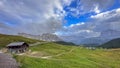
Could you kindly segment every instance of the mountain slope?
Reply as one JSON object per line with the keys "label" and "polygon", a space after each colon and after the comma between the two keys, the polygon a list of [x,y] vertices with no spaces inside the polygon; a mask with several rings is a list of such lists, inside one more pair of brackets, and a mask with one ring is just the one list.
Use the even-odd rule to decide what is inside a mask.
{"label": "mountain slope", "polygon": [[0,48],[3,47],[4,47],[8,44],[12,42],[21,42],[34,43],[39,41],[37,40],[26,38],[19,36],[8,35],[0,34]]}
{"label": "mountain slope", "polygon": [[120,38],[116,38],[118,39],[114,39],[100,46],[100,47],[107,48],[120,48]]}

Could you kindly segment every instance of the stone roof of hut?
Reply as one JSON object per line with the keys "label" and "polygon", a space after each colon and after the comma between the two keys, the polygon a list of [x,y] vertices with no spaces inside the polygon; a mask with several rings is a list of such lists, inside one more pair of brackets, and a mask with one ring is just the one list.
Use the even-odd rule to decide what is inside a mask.
{"label": "stone roof of hut", "polygon": [[7,45],[8,46],[20,46],[24,44],[26,42],[14,42]]}

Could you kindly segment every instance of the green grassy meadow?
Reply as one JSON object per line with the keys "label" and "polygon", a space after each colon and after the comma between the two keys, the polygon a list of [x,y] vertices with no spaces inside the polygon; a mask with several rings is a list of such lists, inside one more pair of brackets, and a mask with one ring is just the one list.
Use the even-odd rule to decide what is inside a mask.
{"label": "green grassy meadow", "polygon": [[[40,45],[31,46],[29,49],[29,51],[22,55],[13,55],[13,56],[17,61],[18,62],[20,63],[20,68],[120,68],[120,49],[102,49],[98,48],[94,50],[90,49],[87,49],[86,47],[74,46],[65,44],[67,45],[65,45],[53,42],[45,42],[47,43],[38,44]],[[1,48],[5,47],[8,43],[13,42],[17,42],[17,41],[21,42],[22,41],[26,42],[30,44],[33,43],[39,42],[41,41],[26,38],[18,36],[4,35],[0,34],[0,46]]]}
{"label": "green grassy meadow", "polygon": [[[98,49],[94,50],[86,49],[85,47],[71,46],[67,46],[54,43],[47,43],[43,44],[31,47],[32,52],[36,51],[38,52],[37,55],[42,53],[42,56],[52,56],[51,58],[45,59],[38,57],[40,56],[36,57],[32,57],[23,55],[21,56],[16,55],[15,57],[17,60],[17,61],[21,63],[21,68],[120,68],[120,49],[111,49],[107,50],[103,49]],[[58,54],[62,54],[58,56],[57,56]]]}

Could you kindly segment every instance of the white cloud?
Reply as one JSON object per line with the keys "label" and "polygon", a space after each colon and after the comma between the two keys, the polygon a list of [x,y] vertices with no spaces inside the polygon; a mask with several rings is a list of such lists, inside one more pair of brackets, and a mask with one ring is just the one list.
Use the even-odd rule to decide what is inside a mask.
{"label": "white cloud", "polygon": [[[67,41],[74,42],[76,43],[77,42],[77,43],[83,43],[81,41],[86,40],[86,39],[89,39],[89,38],[92,39],[93,38],[93,39],[95,38],[95,39],[101,40],[102,39],[102,42],[104,40],[105,41],[105,40],[110,40],[117,37],[117,38],[120,37],[120,13],[119,13],[119,10],[120,8],[109,11],[106,11],[107,12],[99,13],[99,14],[95,15],[94,16],[91,16],[92,20],[88,22],[85,22],[85,23],[81,25],[79,22],[78,24],[73,24],[70,26],[65,28],[63,31],[63,32],[60,33],[63,33],[63,36],[64,36],[64,33],[66,33],[67,32],[68,34],[65,34],[66,35],[70,37],[70,40],[69,39],[65,39],[66,37],[61,37]],[[79,26],[78,24],[80,24]],[[72,41],[71,39],[73,39]],[[61,35],[62,36],[62,35]],[[88,40],[87,41],[88,41]],[[95,41],[95,40],[94,41]]]}
{"label": "white cloud", "polygon": [[99,11],[98,7],[97,5],[94,9],[95,13],[98,13],[96,14],[100,13],[100,9]]}
{"label": "white cloud", "polygon": [[[56,32],[56,34],[61,35],[69,36],[72,38],[70,39],[72,41],[71,39],[76,39],[75,41],[77,41],[79,39],[78,43],[81,39],[87,38],[100,37],[102,32],[103,32],[107,30],[111,30],[120,31],[120,8],[112,10],[112,11],[106,11],[107,9],[114,4],[114,0],[0,0],[0,22],[3,22],[1,23],[0,24],[0,32],[3,33],[9,33],[14,34],[19,32],[23,32],[33,34],[49,33],[53,33]],[[91,13],[89,12],[93,12],[97,14],[98,15],[95,15],[91,16],[92,21],[91,19],[89,22],[82,22],[75,24],[71,24],[69,27],[65,26],[61,30],[63,19],[66,15],[70,13],[71,14],[74,16],[78,17],[82,14]],[[75,7],[69,6],[73,1],[77,1],[77,5]],[[67,6],[69,11],[68,12],[64,10],[64,7]],[[55,31],[59,30],[59,32],[57,32]],[[106,12],[103,12],[104,9]]]}
{"label": "white cloud", "polygon": [[61,2],[65,5],[69,6],[73,0],[61,0],[64,2]]}
{"label": "white cloud", "polygon": [[114,0],[81,0],[80,3],[82,4],[83,8],[84,9],[88,11],[91,10],[95,9],[97,5],[97,9],[103,10],[113,5],[114,4]]}
{"label": "white cloud", "polygon": [[72,0],[78,2],[75,4],[78,4],[74,7],[68,7],[69,11],[70,9],[70,14],[72,14],[74,16],[78,17],[87,13],[94,12],[98,14],[99,13],[102,11],[106,10],[107,9],[114,4],[115,1],[113,0]]}
{"label": "white cloud", "polygon": [[86,24],[83,22],[81,22],[76,24],[71,24],[70,27],[74,27]]}
{"label": "white cloud", "polygon": [[[70,12],[66,12],[63,8],[66,6],[68,6],[72,3],[70,2],[76,1],[76,0],[33,0],[35,1],[31,0],[1,0],[0,3],[0,16],[1,14],[0,19],[0,21],[5,22],[3,23],[9,22],[9,24],[13,24],[15,25],[11,27],[15,28],[16,26],[16,32],[23,31],[23,32],[28,32],[27,30],[29,26],[29,32],[32,31],[32,33],[38,33],[39,30],[39,33],[48,32],[53,32],[59,28],[60,25],[61,27],[62,25],[61,21],[62,22],[65,15],[69,13]],[[77,0],[77,2],[77,6],[76,8],[68,7],[70,8],[72,12],[71,12],[74,16],[78,16],[80,14],[88,12],[91,12],[91,10],[97,13],[99,13],[102,8],[103,10],[103,5],[106,9],[109,6],[111,6],[113,2],[113,0],[105,0],[107,1],[102,0],[98,1],[100,0],[94,0],[96,1],[90,0]],[[52,30],[46,28],[49,27],[54,27],[54,28],[50,29]],[[53,19],[55,20],[53,21],[57,23],[52,23],[50,22],[54,20],[51,19]],[[51,25],[49,25],[49,21],[51,24],[56,24],[54,25],[49,26]],[[38,25],[40,26],[37,27],[33,27],[37,25]],[[81,24],[75,24],[78,25],[83,25]],[[53,26],[57,26],[59,27],[55,27]],[[23,29],[20,28],[22,27]],[[32,22],[32,26],[31,24]],[[19,24],[19,28],[18,26]],[[48,23],[45,23],[46,22]],[[17,30],[18,29],[20,30]],[[23,30],[24,28],[24,31]]]}
{"label": "white cloud", "polygon": [[120,8],[117,9],[115,9],[110,11],[104,12],[90,17],[94,20],[91,22],[94,22],[94,26],[95,26],[94,30],[97,31],[101,31],[99,32],[104,31],[110,29],[120,31],[119,29],[120,25],[120,15],[119,10]]}
{"label": "white cloud", "polygon": [[[34,34],[38,33],[37,34],[49,32],[53,32],[62,26],[62,20],[66,13],[63,9],[65,5],[69,5],[70,4],[72,0],[71,1],[67,0],[1,0],[0,3],[0,22],[8,23],[12,25],[12,24],[15,25],[10,27],[15,28],[14,33],[20,32],[28,32]],[[0,32],[2,32],[1,30]],[[15,31],[16,29],[16,32]]]}
{"label": "white cloud", "polygon": [[120,8],[116,10],[116,13],[120,13]]}

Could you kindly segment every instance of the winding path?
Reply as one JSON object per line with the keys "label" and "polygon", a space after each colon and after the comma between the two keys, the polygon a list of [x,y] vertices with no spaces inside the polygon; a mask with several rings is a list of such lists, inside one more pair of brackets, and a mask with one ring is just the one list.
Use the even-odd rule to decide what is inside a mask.
{"label": "winding path", "polygon": [[34,46],[46,43],[49,43],[47,42],[35,42],[37,43],[30,44],[30,46]]}
{"label": "winding path", "polygon": [[[26,55],[27,56],[36,58],[49,59],[53,57],[56,57],[61,56],[65,54],[67,54],[72,52],[77,48],[73,48],[71,49],[67,52],[63,52],[56,55],[50,56],[38,56]],[[25,55],[25,54],[24,53],[24,55]]]}
{"label": "winding path", "polygon": [[19,67],[15,59],[13,59],[11,55],[5,54],[1,52],[0,53],[0,68],[19,68]]}
{"label": "winding path", "polygon": [[57,57],[65,54],[70,53],[74,50],[76,49],[74,48],[73,48],[67,52],[60,53],[54,56],[56,56]]}

